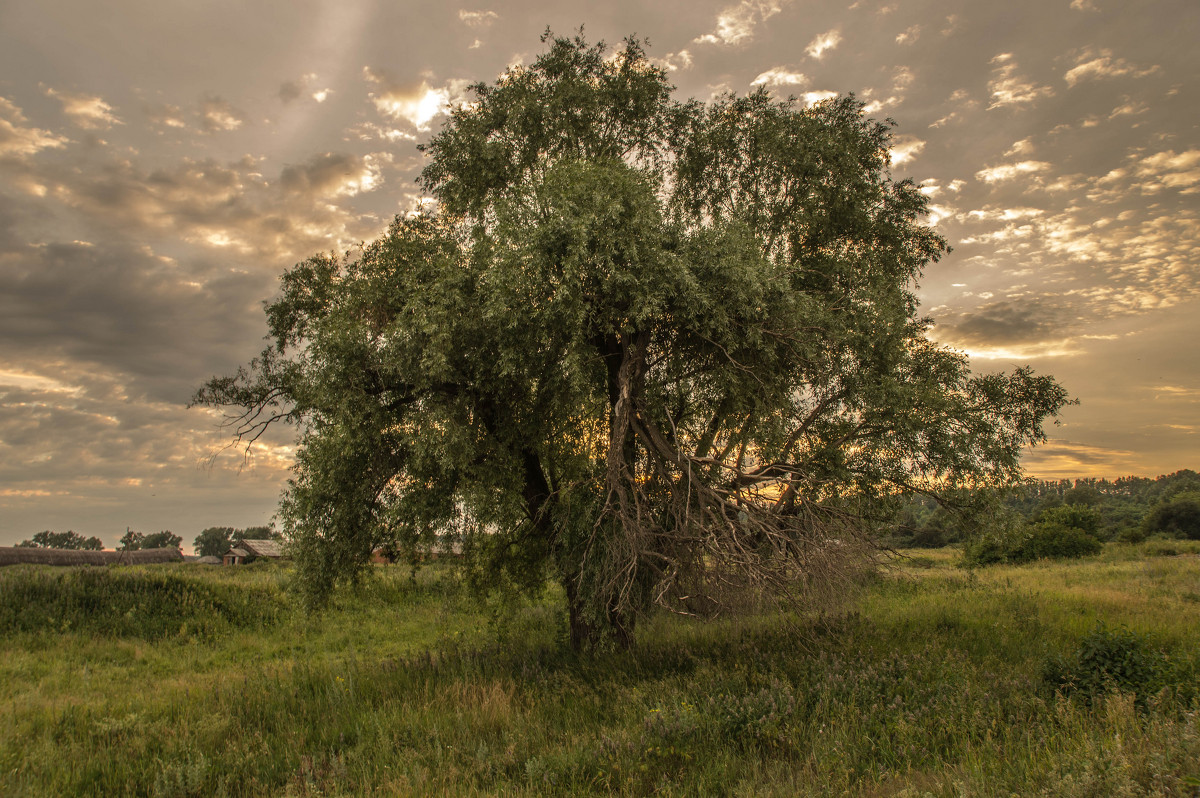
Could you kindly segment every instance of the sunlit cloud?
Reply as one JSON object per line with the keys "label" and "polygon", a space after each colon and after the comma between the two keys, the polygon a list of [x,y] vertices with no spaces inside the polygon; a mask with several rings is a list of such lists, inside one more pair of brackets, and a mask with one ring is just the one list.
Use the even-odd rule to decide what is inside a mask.
{"label": "sunlit cloud", "polygon": [[1123,59],[1113,57],[1111,51],[1101,50],[1097,52],[1085,50],[1076,66],[1064,73],[1064,79],[1069,86],[1073,87],[1082,80],[1120,77],[1124,76],[1143,77],[1159,71],[1158,65],[1142,68],[1131,64]]}
{"label": "sunlit cloud", "polygon": [[452,103],[463,101],[463,93],[470,82],[465,80],[452,80],[440,87],[433,87],[424,79],[417,83],[402,83],[383,71],[364,67],[363,74],[366,80],[379,88],[368,95],[381,115],[395,120],[404,119],[419,131],[429,131],[431,121],[439,115],[447,113]]}
{"label": "sunlit cloud", "polygon": [[261,174],[261,161],[248,157],[229,162],[212,159],[184,159],[175,164],[148,170],[129,158],[94,156],[93,168],[83,172],[64,166],[47,165],[35,174],[46,188],[46,196],[83,219],[139,237],[149,232],[169,235],[173,240],[261,256],[268,262],[303,256],[371,238],[385,222],[368,213],[359,213],[335,200],[371,191],[380,184],[391,155],[343,156],[313,155],[306,163],[285,167],[276,181]]}
{"label": "sunlit cloud", "polygon": [[16,370],[8,370],[0,367],[0,395],[3,395],[5,388],[15,388],[26,391],[47,393],[76,395],[80,393],[82,389],[76,386],[69,385],[56,378],[34,373]]}
{"label": "sunlit cloud", "polygon": [[689,50],[684,49],[677,52],[669,53],[660,59],[654,59],[657,64],[669,72],[683,71],[689,69],[693,66],[694,60],[692,55]]}
{"label": "sunlit cloud", "polygon": [[1154,193],[1150,186],[1160,185],[1165,187],[1182,189],[1184,193],[1195,193],[1196,187],[1200,185],[1200,149],[1193,149],[1178,154],[1171,150],[1158,153],[1136,160],[1136,173],[1143,178],[1152,178],[1151,182],[1143,182],[1141,186],[1144,193]]}
{"label": "sunlit cloud", "polygon": [[1026,450],[1022,462],[1027,474],[1036,479],[1072,479],[1084,474],[1095,477],[1114,478],[1147,472],[1141,455],[1131,450],[1094,445],[1070,440],[1052,439],[1042,444]]}
{"label": "sunlit cloud", "polygon": [[488,26],[500,18],[496,12],[489,10],[476,11],[458,10],[458,16],[459,20],[468,26],[474,28],[480,28]]}
{"label": "sunlit cloud", "polygon": [[57,99],[62,105],[63,111],[74,124],[85,129],[106,129],[123,122],[113,113],[113,108],[99,96],[73,93],[47,88],[45,91],[47,96]]}
{"label": "sunlit cloud", "polygon": [[377,124],[373,122],[362,122],[353,126],[346,131],[349,137],[362,141],[385,141],[391,143],[395,143],[403,141],[415,142],[419,139],[416,134],[410,130],[406,130]]}
{"label": "sunlit cloud", "polygon": [[1126,96],[1123,103],[1114,108],[1108,117],[1110,120],[1123,116],[1135,116],[1143,114],[1149,110],[1149,106],[1145,102],[1138,100],[1134,100]]}
{"label": "sunlit cloud", "polygon": [[228,102],[216,96],[207,96],[201,101],[199,114],[202,128],[205,132],[211,133],[236,130],[244,124],[245,116]]}
{"label": "sunlit cloud", "polygon": [[1001,346],[979,345],[962,347],[962,351],[973,360],[1001,360],[1019,362],[1049,358],[1062,358],[1080,354],[1082,350],[1072,340],[1060,340],[1019,345]]}
{"label": "sunlit cloud", "polygon": [[694,39],[695,43],[727,45],[734,45],[746,43],[752,38],[756,27],[782,11],[784,0],[744,0],[738,4],[725,8],[718,16],[715,30]]}
{"label": "sunlit cloud", "polygon": [[187,127],[186,115],[179,106],[162,103],[144,105],[143,112],[150,123],[159,129],[159,134],[168,129],[174,129],[179,130]]}
{"label": "sunlit cloud", "polygon": [[836,48],[842,40],[842,36],[839,29],[834,29],[819,35],[810,42],[806,49],[806,53],[813,58],[820,60],[826,52]]}
{"label": "sunlit cloud", "polygon": [[889,152],[892,164],[897,166],[913,160],[926,147],[926,142],[910,136],[900,136],[893,139],[893,145]]}
{"label": "sunlit cloud", "polygon": [[34,154],[41,150],[63,148],[69,140],[43,129],[25,126],[28,120],[23,114],[20,108],[4,97],[0,97],[0,156],[21,156]]}
{"label": "sunlit cloud", "polygon": [[280,177],[280,183],[284,190],[317,196],[351,196],[377,188],[381,184],[380,160],[386,156],[358,156],[342,153],[325,153],[312,156],[303,165],[290,165],[284,168]]}
{"label": "sunlit cloud", "polygon": [[992,101],[988,108],[992,109],[1002,107],[1027,105],[1045,97],[1053,96],[1054,92],[1050,86],[1039,85],[1018,74],[1016,64],[1011,53],[1003,53],[994,57],[991,62],[994,66],[988,85],[989,93]]}
{"label": "sunlit cloud", "polygon": [[284,82],[280,87],[278,94],[279,99],[286,104],[293,102],[303,96],[307,96],[319,103],[323,103],[334,90],[327,88],[314,88],[318,83],[318,75],[314,73],[308,73],[297,79]]}
{"label": "sunlit cloud", "polygon": [[1187,399],[1200,400],[1200,388],[1177,386],[1155,386],[1154,391],[1160,394],[1164,394],[1171,398],[1182,398]]}
{"label": "sunlit cloud", "polygon": [[977,178],[987,183],[1006,181],[1017,177],[1047,170],[1051,166],[1048,162],[1028,160],[1012,164],[1004,164],[979,170],[976,174]]}
{"label": "sunlit cloud", "polygon": [[784,67],[775,67],[771,69],[761,73],[751,82],[751,86],[764,86],[802,85],[808,82],[808,78],[802,73],[790,71]]}
{"label": "sunlit cloud", "polygon": [[839,96],[838,92],[826,90],[818,90],[803,93],[801,97],[806,105],[813,105]]}
{"label": "sunlit cloud", "polygon": [[1032,153],[1034,149],[1030,138],[1027,138],[1014,142],[1009,149],[1005,151],[1004,156],[1027,155]]}
{"label": "sunlit cloud", "polygon": [[895,40],[897,44],[914,44],[919,37],[923,26],[918,24],[914,24],[896,36]]}

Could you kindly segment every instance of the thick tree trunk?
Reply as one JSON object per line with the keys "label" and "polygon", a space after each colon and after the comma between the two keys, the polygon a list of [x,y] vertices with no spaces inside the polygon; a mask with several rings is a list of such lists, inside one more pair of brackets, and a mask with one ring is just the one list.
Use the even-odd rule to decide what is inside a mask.
{"label": "thick tree trunk", "polygon": [[582,596],[579,591],[578,574],[563,579],[563,583],[567,598],[568,610],[569,638],[572,651],[579,652],[595,648],[607,634],[618,647],[627,650],[633,646],[635,623],[633,617],[610,607],[607,616],[607,628],[599,628],[587,617]]}

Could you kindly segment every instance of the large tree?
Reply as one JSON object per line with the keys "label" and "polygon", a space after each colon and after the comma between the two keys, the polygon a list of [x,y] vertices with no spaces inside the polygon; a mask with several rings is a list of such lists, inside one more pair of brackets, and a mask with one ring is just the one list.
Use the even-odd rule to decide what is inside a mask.
{"label": "large tree", "polygon": [[437,200],[437,210],[396,219],[386,235],[350,257],[311,257],[282,276],[282,294],[266,307],[272,343],[246,370],[208,382],[197,394],[197,403],[232,408],[238,439],[250,444],[276,420],[302,424],[295,470],[281,510],[307,594],[318,599],[362,567],[375,545],[394,544],[411,551],[447,532],[461,536],[469,569],[483,588],[538,588],[551,573],[566,589],[572,643],[630,642],[636,618],[656,603],[677,611],[712,612],[745,592],[799,595],[837,580],[843,562],[870,541],[873,514],[894,495],[1007,485],[1019,480],[1021,449],[1044,438],[1041,424],[1067,401],[1061,386],[1028,370],[973,377],[964,356],[930,342],[913,293],[920,271],[948,247],[923,221],[927,201],[909,180],[893,180],[889,166],[890,124],[869,120],[852,96],[805,107],[758,93],[682,103],[635,38],[617,50],[547,35],[548,49],[530,66],[511,67],[495,84],[480,84],[427,146],[422,184]]}

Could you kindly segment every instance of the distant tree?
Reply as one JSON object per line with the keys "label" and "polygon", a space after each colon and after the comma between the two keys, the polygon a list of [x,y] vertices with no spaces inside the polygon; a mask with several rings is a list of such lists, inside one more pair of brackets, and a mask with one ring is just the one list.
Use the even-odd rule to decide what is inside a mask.
{"label": "distant tree", "polygon": [[235,531],[234,538],[237,539],[256,540],[281,539],[279,534],[272,526],[255,526]]}
{"label": "distant tree", "polygon": [[124,551],[132,551],[141,549],[144,535],[128,528],[126,532],[119,541],[119,550]]}
{"label": "distant tree", "polygon": [[85,537],[73,531],[58,533],[47,530],[42,532],[35,534],[31,540],[25,540],[18,544],[19,547],[34,547],[79,550],[100,550],[104,549],[103,542],[97,537]]}
{"label": "distant tree", "polygon": [[167,530],[145,536],[141,541],[140,548],[145,549],[168,548],[180,548],[183,542],[182,537]]}
{"label": "distant tree", "polygon": [[1063,504],[1068,505],[1079,505],[1092,506],[1098,504],[1101,500],[1101,495],[1094,486],[1078,480],[1076,486],[1065,492],[1062,498]]}
{"label": "distant tree", "polygon": [[234,433],[249,444],[276,420],[302,423],[295,473],[280,511],[298,562],[298,585],[314,603],[365,568],[373,549],[391,540],[412,551],[450,529],[461,537],[473,585],[504,595],[541,590],[549,573],[563,586],[572,645],[632,642],[634,622],[654,605],[681,610],[841,584],[869,555],[884,506],[903,492],[934,493],[1011,484],[1021,478],[1020,456],[1069,398],[1054,380],[1022,367],[1010,374],[973,374],[964,355],[929,340],[914,281],[948,246],[924,220],[929,203],[916,185],[890,174],[891,124],[870,119],[852,96],[804,107],[762,91],[705,102],[675,102],[667,76],[632,38],[617,50],[547,34],[548,49],[530,65],[514,66],[493,85],[478,84],[429,145],[421,185],[439,201],[437,213],[396,219],[387,234],[351,258],[315,256],[283,275],[280,296],[266,307],[272,343],[246,370],[208,382],[195,397],[197,404],[234,408]]}
{"label": "distant tree", "polygon": [[1143,529],[1146,534],[1160,533],[1195,540],[1200,539],[1200,491],[1185,491],[1177,494],[1172,498],[1156,505],[1148,512],[1143,522]]}
{"label": "distant tree", "polygon": [[1050,508],[1042,512],[1037,519],[1036,524],[1045,527],[1073,527],[1093,536],[1098,536],[1100,518],[1097,511],[1088,506],[1080,504],[1067,504]]}
{"label": "distant tree", "polygon": [[193,545],[194,551],[201,556],[223,556],[230,548],[235,530],[231,527],[209,527],[202,531],[195,539]]}

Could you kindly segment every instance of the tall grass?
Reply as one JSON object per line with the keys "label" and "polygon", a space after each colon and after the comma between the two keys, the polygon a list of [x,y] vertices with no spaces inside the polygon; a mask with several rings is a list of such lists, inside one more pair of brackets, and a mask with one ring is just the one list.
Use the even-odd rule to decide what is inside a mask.
{"label": "tall grass", "polygon": [[[498,629],[468,603],[451,575],[433,568],[412,579],[402,569],[387,569],[321,617],[280,614],[270,623],[223,627],[208,637],[121,638],[45,628],[1,637],[0,793],[7,795],[998,795],[1191,795],[1187,778],[1200,776],[1200,705],[1178,682],[1195,677],[1200,640],[1197,608],[1179,593],[1200,579],[1200,558],[1129,557],[963,572],[939,552],[920,552],[877,580],[838,617],[757,616],[705,626],[665,617],[648,624],[635,651],[580,659],[563,647],[557,597],[550,594]],[[1088,698],[1064,692],[1044,676],[1048,660],[1076,656],[1099,621],[1137,636],[1148,654],[1176,664],[1150,694],[1097,691]],[[180,565],[172,575],[202,588],[278,592],[284,572],[189,571]]]}
{"label": "tall grass", "polygon": [[248,628],[261,629],[275,624],[287,608],[277,588],[189,578],[176,566],[153,566],[145,568],[87,567],[55,568],[23,565],[0,569],[0,636],[22,632],[80,632],[98,635],[153,640],[172,635],[212,637],[230,629]]}

